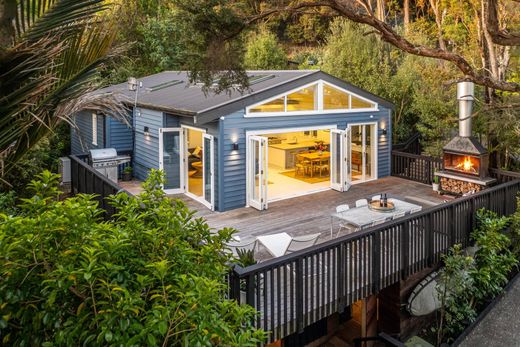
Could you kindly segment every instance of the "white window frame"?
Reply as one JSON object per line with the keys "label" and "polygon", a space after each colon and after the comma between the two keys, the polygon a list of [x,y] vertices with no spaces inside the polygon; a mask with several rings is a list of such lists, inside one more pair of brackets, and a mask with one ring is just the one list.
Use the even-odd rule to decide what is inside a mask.
{"label": "white window frame", "polygon": [[[379,104],[371,100],[361,96],[355,93],[320,79],[320,80],[312,82],[289,91],[272,97],[247,107],[244,117],[260,117],[283,116],[313,115],[322,114],[348,113],[369,112],[375,112],[379,111]],[[251,112],[251,110],[266,103],[284,97],[284,110],[287,110],[287,96],[304,88],[309,87],[313,85],[317,85],[318,106],[318,110],[294,111],[270,112]],[[323,88],[324,84],[330,86],[344,93],[348,94],[349,105],[349,109],[324,109],[323,92]],[[351,109],[351,100],[353,96],[369,103],[374,104],[374,108],[359,108]]]}
{"label": "white window frame", "polygon": [[92,129],[92,145],[97,146],[98,144],[97,139],[98,133],[97,128],[98,124],[97,113],[93,112],[91,117]]}

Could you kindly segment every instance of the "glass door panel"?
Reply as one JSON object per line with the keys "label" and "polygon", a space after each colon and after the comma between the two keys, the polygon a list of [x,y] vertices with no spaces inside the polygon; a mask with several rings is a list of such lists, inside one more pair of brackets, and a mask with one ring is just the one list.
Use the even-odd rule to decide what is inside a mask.
{"label": "glass door panel", "polygon": [[330,173],[331,184],[331,188],[339,191],[343,191],[343,181],[344,183],[343,172],[344,172],[342,168],[344,159],[344,131],[333,129],[331,132],[330,149],[331,157],[330,161],[331,169]]}
{"label": "glass door panel", "polygon": [[248,142],[249,140],[248,171],[248,175],[249,205],[260,210],[267,209],[267,172],[268,174],[267,165],[268,161],[267,154],[267,144],[268,146],[267,138],[258,136],[250,136]]}
{"label": "glass door panel", "polygon": [[212,135],[204,134],[203,137],[203,188],[204,202],[210,209],[214,210],[214,144],[214,138]]}
{"label": "glass door panel", "polygon": [[351,128],[351,164],[352,180],[353,182],[364,179],[363,178],[363,125],[352,125]]}
{"label": "glass door panel", "polygon": [[373,142],[375,138],[373,134],[375,127],[372,123],[371,125],[364,125],[364,136],[365,142],[364,151],[365,155],[364,166],[365,170],[364,175],[364,179],[367,180],[374,178],[373,172],[374,168],[374,164],[375,154],[374,156],[375,145]]}
{"label": "glass door panel", "polygon": [[182,130],[179,128],[163,128],[158,130],[160,134],[159,143],[159,149],[160,153],[159,164],[159,168],[165,173],[165,181],[163,188],[166,193],[178,193],[182,191],[183,185],[181,172],[182,166],[181,154],[182,152]]}

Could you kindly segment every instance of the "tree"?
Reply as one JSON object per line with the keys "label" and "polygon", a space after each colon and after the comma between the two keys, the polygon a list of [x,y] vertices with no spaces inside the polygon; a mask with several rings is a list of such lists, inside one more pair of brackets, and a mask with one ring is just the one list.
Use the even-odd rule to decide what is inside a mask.
{"label": "tree", "polygon": [[152,171],[141,195],[135,198],[122,193],[110,199],[119,212],[114,220],[104,221],[94,196],[82,195],[59,200],[58,176],[45,171],[27,187],[35,195],[22,201],[17,215],[0,214],[0,333],[3,338],[2,344],[11,346],[48,345],[70,346],[75,345],[102,346],[169,346],[190,345],[255,346],[265,338],[264,333],[252,327],[256,312],[251,307],[226,298],[225,277],[229,270],[227,263],[231,260],[230,252],[224,252],[225,243],[231,239],[233,230],[224,229],[214,233],[202,219],[198,219],[181,202],[168,199],[160,188],[164,180],[160,171]]}
{"label": "tree", "polygon": [[[443,3],[432,0],[424,14],[424,20],[428,20],[430,10],[437,14],[437,36],[438,47],[414,41],[400,33],[399,25],[392,26],[387,20],[385,3],[381,1],[357,0],[314,0],[295,2],[289,0],[281,1],[263,1],[255,2],[255,6],[248,7],[242,0],[232,1],[214,0],[206,2],[203,11],[200,4],[192,5],[186,0],[176,0],[188,14],[193,14],[197,7],[205,15],[208,21],[215,13],[208,9],[217,7],[219,12],[225,14],[226,21],[233,24],[220,39],[231,40],[237,37],[242,30],[268,18],[283,13],[303,13],[316,9],[327,8],[326,13],[343,17],[352,21],[368,25],[382,40],[391,44],[402,51],[414,55],[442,60],[453,64],[462,73],[457,77],[469,80],[493,90],[500,90],[514,92],[520,92],[520,84],[486,69],[490,67],[494,68],[500,66],[499,62],[491,51],[497,48],[489,44],[487,35],[480,41],[479,47],[484,50],[482,57],[486,66],[478,66],[473,63],[472,57],[467,57],[462,52],[447,45],[444,49],[445,40],[443,35],[446,29],[440,17],[451,13],[452,7]],[[516,26],[519,20],[518,15],[508,15],[509,11],[505,7],[493,6],[495,0],[479,0],[471,3],[469,11],[474,13],[470,17],[450,16],[455,23],[468,24],[463,19],[476,20],[479,33],[492,35],[488,29],[491,25],[488,14],[490,6],[497,10],[502,34],[508,34],[507,28]],[[513,2],[510,7],[518,12],[519,4]],[[204,37],[211,41],[216,39],[216,35],[208,35]],[[492,53],[486,55],[486,49]],[[198,28],[206,32],[206,28]],[[518,44],[515,39],[512,44]],[[503,46],[506,51],[508,46]],[[417,2],[418,5],[425,2]],[[237,21],[243,23],[237,25]]]}
{"label": "tree", "polygon": [[244,58],[244,65],[246,69],[265,70],[277,70],[286,68],[287,64],[287,57],[283,49],[279,45],[275,35],[265,30],[263,30],[258,33],[253,33],[249,38],[246,45],[246,50]]}
{"label": "tree", "polygon": [[83,0],[79,1],[59,0],[55,1],[13,0],[0,1],[0,70],[2,74],[0,82],[0,178],[13,168],[14,164],[29,150],[38,144],[40,140],[50,135],[62,121],[67,121],[78,109],[87,108],[110,112],[116,117],[124,113],[115,97],[103,96],[94,96],[87,93],[95,87],[96,68],[108,58],[115,34],[114,30],[99,14],[109,7],[104,0]]}

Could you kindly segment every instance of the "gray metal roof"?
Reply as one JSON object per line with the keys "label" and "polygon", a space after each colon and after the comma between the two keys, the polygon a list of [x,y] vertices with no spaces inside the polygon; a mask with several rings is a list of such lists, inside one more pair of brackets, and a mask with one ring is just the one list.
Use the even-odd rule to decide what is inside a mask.
{"label": "gray metal roof", "polygon": [[[142,85],[137,96],[137,105],[141,107],[159,110],[169,113],[196,116],[196,123],[204,123],[239,110],[245,107],[319,79],[323,79],[376,102],[388,108],[393,108],[393,104],[381,98],[369,93],[346,82],[318,70],[262,70],[258,71],[246,71],[251,80],[249,89],[243,93],[234,90],[229,93],[224,92],[217,94],[210,92],[204,93],[201,85],[189,83],[188,73],[184,71],[167,71],[137,79]],[[135,91],[128,91],[127,82],[99,89],[96,93],[114,92],[126,96],[132,105],[135,97]]]}

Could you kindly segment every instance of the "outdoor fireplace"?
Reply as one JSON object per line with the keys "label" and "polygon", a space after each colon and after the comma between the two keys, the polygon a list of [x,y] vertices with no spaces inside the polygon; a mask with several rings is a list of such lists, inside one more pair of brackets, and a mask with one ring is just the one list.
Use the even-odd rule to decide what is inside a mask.
{"label": "outdoor fireplace", "polygon": [[487,150],[471,133],[471,120],[472,106],[474,98],[474,85],[470,82],[460,82],[457,86],[457,98],[459,101],[459,134],[450,141],[443,149],[443,170],[435,174],[441,178],[441,187],[443,191],[459,194],[467,193],[473,191],[479,191],[485,187],[495,182],[489,175],[489,154]]}

